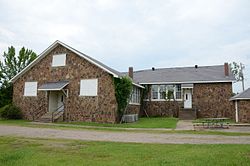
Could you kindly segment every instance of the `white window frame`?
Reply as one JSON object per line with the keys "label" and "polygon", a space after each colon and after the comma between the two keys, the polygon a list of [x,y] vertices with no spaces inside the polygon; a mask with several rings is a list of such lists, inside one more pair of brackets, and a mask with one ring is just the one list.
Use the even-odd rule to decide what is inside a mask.
{"label": "white window frame", "polygon": [[37,96],[37,82],[35,81],[31,81],[29,82],[25,82],[24,87],[24,95],[22,96]]}
{"label": "white window frame", "polygon": [[79,96],[97,96],[98,94],[98,79],[81,79],[80,82],[80,92]]}
{"label": "white window frame", "polygon": [[[160,94],[161,96],[160,91],[160,87],[163,85],[167,86],[168,85],[174,85],[174,89],[173,87],[174,91],[174,97],[176,101],[182,101],[182,98],[180,99],[176,99],[177,86],[176,85],[178,84],[165,84],[167,85],[163,84],[158,84],[160,85],[152,85],[151,88],[151,101],[166,101],[166,99],[160,99]],[[153,99],[153,95],[152,86],[157,86],[157,99]],[[173,101],[173,99],[170,99],[170,101]],[[150,99],[145,99],[148,100]],[[180,92],[182,93],[182,91]],[[182,96],[182,94],[180,95]],[[167,88],[166,89],[167,91]]]}
{"label": "white window frame", "polygon": [[141,89],[135,86],[133,86],[133,88],[130,99],[129,104],[136,105],[140,105],[141,95],[140,90]]}
{"label": "white window frame", "polygon": [[66,66],[66,54],[56,54],[58,55],[53,55],[52,62],[52,67]]}

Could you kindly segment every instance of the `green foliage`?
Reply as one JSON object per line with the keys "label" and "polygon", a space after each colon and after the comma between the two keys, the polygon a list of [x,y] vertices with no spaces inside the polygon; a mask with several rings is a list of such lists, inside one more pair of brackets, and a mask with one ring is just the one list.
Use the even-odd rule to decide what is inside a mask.
{"label": "green foliage", "polygon": [[124,112],[127,105],[129,101],[132,90],[132,86],[133,87],[131,79],[127,77],[123,77],[121,78],[114,78],[115,90],[115,94],[118,105],[118,113],[120,116]]}
{"label": "green foliage", "polygon": [[18,56],[16,56],[15,52],[15,48],[12,46],[8,48],[8,53],[4,52],[3,56],[4,60],[3,62],[0,62],[0,69],[1,83],[5,83],[8,81],[18,73],[22,70],[36,58],[38,56],[32,50],[26,49],[23,46],[21,49]]}
{"label": "green foliage", "polygon": [[242,81],[244,78],[243,71],[245,68],[245,66],[241,63],[237,64],[239,63],[233,62],[231,63],[230,64],[230,68],[234,76],[237,81]]}
{"label": "green foliage", "polygon": [[4,86],[1,86],[0,89],[0,108],[6,105],[11,103],[12,101],[12,96],[13,88],[12,84],[8,84]]}
{"label": "green foliage", "polygon": [[23,46],[19,52],[18,56],[16,56],[15,52],[15,48],[12,46],[8,48],[8,53],[4,52],[3,56],[4,60],[2,61],[0,61],[0,107],[1,107],[7,104],[11,103],[12,97],[12,86],[9,82],[9,80],[22,70],[34,60],[37,56],[32,50],[26,49]]}
{"label": "green foliage", "polygon": [[0,109],[0,117],[6,119],[21,119],[22,117],[21,110],[17,107],[11,104],[5,106],[1,108]]}

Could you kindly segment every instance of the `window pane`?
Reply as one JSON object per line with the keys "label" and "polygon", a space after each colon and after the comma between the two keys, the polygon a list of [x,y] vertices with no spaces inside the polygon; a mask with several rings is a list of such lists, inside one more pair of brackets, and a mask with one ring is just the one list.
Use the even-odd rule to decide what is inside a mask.
{"label": "window pane", "polygon": [[175,87],[175,98],[177,99],[181,99],[182,98],[181,89],[181,85],[179,84],[178,83]]}
{"label": "window pane", "polygon": [[158,85],[152,85],[152,99],[158,99]]}
{"label": "window pane", "polygon": [[166,97],[166,85],[160,85],[159,87],[160,99],[165,99]]}

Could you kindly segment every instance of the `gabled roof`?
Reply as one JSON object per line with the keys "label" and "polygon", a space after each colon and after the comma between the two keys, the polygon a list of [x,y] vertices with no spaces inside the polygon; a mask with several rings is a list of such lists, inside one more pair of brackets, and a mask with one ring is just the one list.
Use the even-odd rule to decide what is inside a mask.
{"label": "gabled roof", "polygon": [[248,88],[248,89],[236,95],[229,99],[232,100],[250,100],[250,88]]}
{"label": "gabled roof", "polygon": [[[121,73],[113,69],[98,61],[83,53],[73,48],[62,42],[58,40],[57,40],[45,50],[31,63],[20,72],[11,79],[10,82],[14,82],[25,73],[35,65],[49,53],[55,48],[59,45],[61,45],[66,48],[73,52],[79,56],[85,59],[91,63],[102,69],[110,74],[114,77],[119,78],[123,76],[125,76],[121,74]],[[138,84],[133,81],[133,85],[143,88],[145,88],[144,87]]]}
{"label": "gabled roof", "polygon": [[225,76],[224,71],[224,65],[218,65],[214,66],[200,66],[196,68],[194,67],[188,67],[166,68],[158,68],[160,69],[155,68],[154,70],[151,69],[138,71],[134,71],[133,76],[135,82],[142,84],[153,84],[170,83],[168,84],[175,83],[202,83],[223,82],[230,82],[235,81],[235,79],[233,75],[229,70],[229,76]]}
{"label": "gabled roof", "polygon": [[79,56],[85,59],[91,63],[97,66],[106,71],[115,77],[118,77],[122,75],[117,71],[111,68],[96,60],[88,56],[87,55],[80,52],[73,48],[58,40],[57,40],[45,50],[31,63],[15,76],[9,81],[14,82],[27,71],[36,64],[43,58],[51,51],[56,47],[59,45],[61,45],[73,52],[77,54]]}

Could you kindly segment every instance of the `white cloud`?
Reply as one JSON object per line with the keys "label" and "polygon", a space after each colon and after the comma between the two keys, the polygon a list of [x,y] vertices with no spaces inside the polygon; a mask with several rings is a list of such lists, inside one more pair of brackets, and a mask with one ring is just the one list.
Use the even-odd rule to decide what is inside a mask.
{"label": "white cloud", "polygon": [[[243,61],[246,65],[250,64],[249,59],[250,30],[249,28],[250,12],[249,8],[250,2],[246,0],[192,0],[188,1],[184,0],[158,0],[154,1],[148,0],[129,0],[125,1],[117,0],[73,0],[69,1],[55,0],[34,1],[30,0],[22,1],[15,0],[11,1],[3,0],[0,3],[1,18],[0,16],[0,49],[2,50],[11,45],[31,48],[38,53],[42,51],[53,42],[58,39],[119,70],[127,70],[127,67],[133,65],[136,69],[147,68],[153,66],[165,67],[176,66],[221,64],[227,61]],[[246,68],[246,73],[250,73],[250,69]]]}

